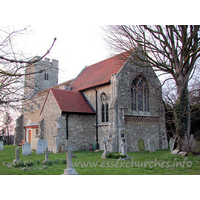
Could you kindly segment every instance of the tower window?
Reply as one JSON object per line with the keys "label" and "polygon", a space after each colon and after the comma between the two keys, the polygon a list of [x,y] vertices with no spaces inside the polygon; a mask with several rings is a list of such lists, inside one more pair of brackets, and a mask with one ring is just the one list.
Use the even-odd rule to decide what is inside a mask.
{"label": "tower window", "polygon": [[138,75],[133,81],[131,87],[131,108],[132,110],[141,111],[149,111],[149,94],[148,83],[146,79],[146,78],[141,75]]}
{"label": "tower window", "polygon": [[46,73],[44,75],[44,80],[49,80],[49,75],[50,74]]}

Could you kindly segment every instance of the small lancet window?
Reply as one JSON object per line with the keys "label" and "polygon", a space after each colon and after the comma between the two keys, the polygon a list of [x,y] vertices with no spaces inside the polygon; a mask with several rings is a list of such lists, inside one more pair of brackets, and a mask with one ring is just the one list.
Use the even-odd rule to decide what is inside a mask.
{"label": "small lancet window", "polygon": [[49,80],[49,75],[50,74],[46,73],[44,75],[44,80]]}
{"label": "small lancet window", "polygon": [[131,109],[137,111],[149,111],[149,94],[148,83],[145,77],[141,75],[138,75],[133,81],[131,87]]}
{"label": "small lancet window", "polygon": [[109,107],[107,95],[104,93],[101,95],[101,118],[102,122],[108,122],[109,120]]}

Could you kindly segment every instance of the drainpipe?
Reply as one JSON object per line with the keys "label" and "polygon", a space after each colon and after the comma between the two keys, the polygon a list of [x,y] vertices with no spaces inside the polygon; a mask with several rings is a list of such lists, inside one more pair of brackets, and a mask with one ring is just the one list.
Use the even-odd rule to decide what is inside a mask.
{"label": "drainpipe", "polygon": [[97,92],[96,88],[92,88],[96,91],[96,143],[98,143],[98,105]]}

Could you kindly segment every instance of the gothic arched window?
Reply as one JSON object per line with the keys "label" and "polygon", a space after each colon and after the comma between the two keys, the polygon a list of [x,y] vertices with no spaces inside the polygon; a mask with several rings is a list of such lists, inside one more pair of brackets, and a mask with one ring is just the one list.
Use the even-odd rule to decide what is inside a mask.
{"label": "gothic arched window", "polygon": [[141,75],[138,75],[133,81],[131,87],[131,109],[137,111],[149,111],[149,94],[148,83],[145,77]]}
{"label": "gothic arched window", "polygon": [[108,98],[106,94],[104,92],[101,96],[101,118],[102,116],[101,121],[104,122],[108,122],[109,120],[109,112],[108,108],[109,110]]}

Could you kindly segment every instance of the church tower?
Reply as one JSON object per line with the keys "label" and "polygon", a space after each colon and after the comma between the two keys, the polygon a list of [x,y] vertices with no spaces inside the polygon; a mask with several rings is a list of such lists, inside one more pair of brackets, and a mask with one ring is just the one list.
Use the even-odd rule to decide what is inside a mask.
{"label": "church tower", "polygon": [[[58,61],[56,60],[52,60],[51,62],[49,58],[45,58],[45,60],[42,60],[32,65],[27,65],[26,70],[26,74],[31,74],[25,76],[25,82],[24,97],[28,99],[34,97],[39,91],[44,90],[48,88],[52,87],[58,84]],[[41,58],[37,56],[33,58],[33,60]]]}

